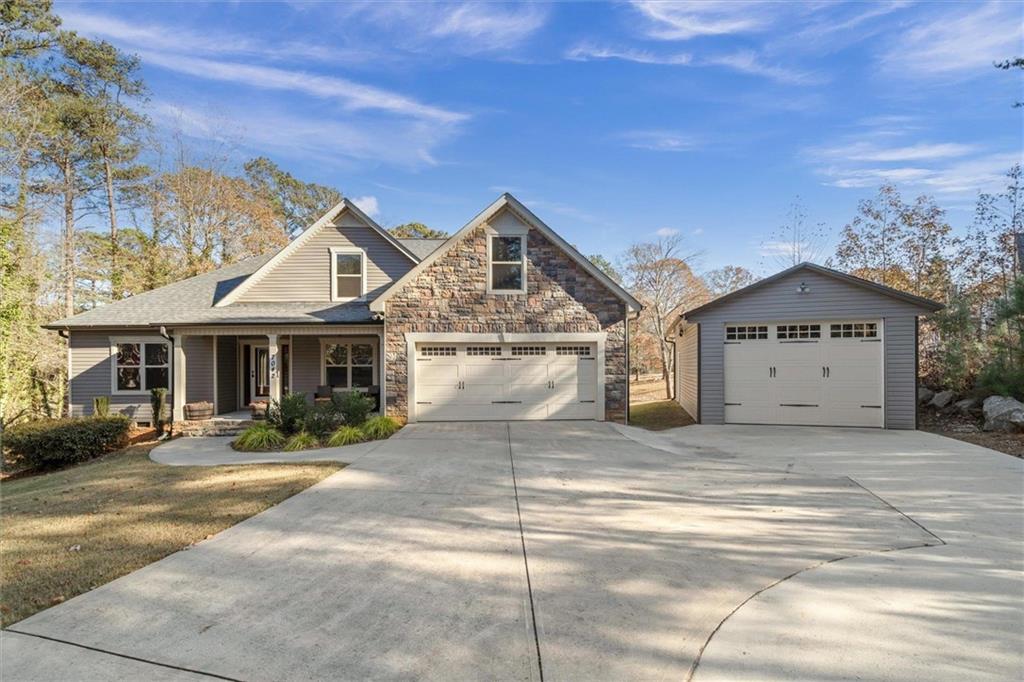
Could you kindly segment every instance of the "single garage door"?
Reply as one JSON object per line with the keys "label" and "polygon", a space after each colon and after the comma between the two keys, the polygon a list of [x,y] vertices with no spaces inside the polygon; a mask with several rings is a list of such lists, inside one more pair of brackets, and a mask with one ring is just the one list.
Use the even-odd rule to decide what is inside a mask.
{"label": "single garage door", "polygon": [[725,422],[732,423],[857,426],[883,427],[883,350],[882,325],[880,320],[812,321],[727,323],[725,331]]}
{"label": "single garage door", "polygon": [[416,345],[414,365],[414,406],[416,419],[423,421],[582,419],[597,419],[597,360],[595,344],[551,343],[424,343]]}

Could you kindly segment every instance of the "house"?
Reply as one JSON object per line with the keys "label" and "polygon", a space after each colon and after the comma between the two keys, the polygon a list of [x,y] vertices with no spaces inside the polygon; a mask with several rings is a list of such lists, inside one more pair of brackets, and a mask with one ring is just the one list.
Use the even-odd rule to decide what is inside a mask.
{"label": "house", "polygon": [[111,409],[150,422],[149,388],[168,387],[174,419],[182,419],[186,402],[211,401],[217,414],[235,413],[255,401],[280,399],[283,394],[356,390],[383,397],[381,408],[386,414],[416,420],[587,419],[625,421],[628,403],[628,318],[642,306],[512,196],[504,194],[446,241],[396,239],[348,200],[343,200],[276,254],[254,258],[48,324],[68,338],[69,400],[72,415],[90,415],[95,396],[109,396]]}
{"label": "house", "polygon": [[918,317],[943,307],[932,301],[811,263],[803,263],[681,314],[670,326],[668,336],[675,343],[677,401],[696,421],[706,424],[726,423],[855,426],[901,429],[916,429]]}

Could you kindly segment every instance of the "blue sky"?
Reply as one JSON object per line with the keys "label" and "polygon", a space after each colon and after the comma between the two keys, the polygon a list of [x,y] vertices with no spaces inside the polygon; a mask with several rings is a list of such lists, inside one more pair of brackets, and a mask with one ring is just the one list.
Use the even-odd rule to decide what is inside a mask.
{"label": "blue sky", "polygon": [[66,26],[139,54],[153,96],[147,107],[162,136],[177,130],[197,144],[231,148],[236,161],[266,154],[297,176],[338,187],[386,226],[415,220],[452,232],[502,192],[509,190],[582,251],[614,257],[630,243],[677,231],[701,257],[700,270],[738,263],[763,274],[773,268],[769,238],[799,194],[811,223],[824,222],[834,236],[883,181],[893,181],[906,195],[933,194],[958,228],[969,223],[977,192],[998,190],[1003,172],[1021,159],[1022,142],[1021,75],[993,69],[991,62],[1022,54],[1022,3],[868,3],[620,2],[608,4],[246,3],[106,3],[57,3]]}

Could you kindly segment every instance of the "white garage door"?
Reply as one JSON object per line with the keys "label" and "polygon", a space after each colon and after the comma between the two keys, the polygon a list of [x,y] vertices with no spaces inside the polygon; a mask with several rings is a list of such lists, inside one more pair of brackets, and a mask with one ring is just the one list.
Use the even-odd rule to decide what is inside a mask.
{"label": "white garage door", "polygon": [[880,320],[849,320],[845,321],[750,323],[727,323],[725,333],[725,422],[732,423],[861,426],[884,427],[883,400],[883,349],[882,326]]}
{"label": "white garage door", "polygon": [[591,343],[421,343],[416,345],[413,396],[416,419],[423,421],[574,419],[598,419],[596,345]]}

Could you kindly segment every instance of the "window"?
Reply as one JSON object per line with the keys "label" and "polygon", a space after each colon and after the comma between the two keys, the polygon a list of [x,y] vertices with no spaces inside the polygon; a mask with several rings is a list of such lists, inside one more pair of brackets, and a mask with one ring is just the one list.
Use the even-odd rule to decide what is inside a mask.
{"label": "window", "polygon": [[499,236],[491,236],[490,243],[490,290],[498,292],[515,292],[520,293],[525,291],[525,236]]}
{"label": "window", "polygon": [[591,346],[556,346],[556,354],[563,356],[569,355],[584,356],[589,356],[591,353]]}
{"label": "window", "polygon": [[819,324],[800,324],[796,325],[777,325],[777,339],[817,339],[821,336]]}
{"label": "window", "polygon": [[352,343],[330,342],[324,345],[324,383],[336,389],[364,389],[374,385],[375,377],[374,348],[372,343]]}
{"label": "window", "polygon": [[468,346],[465,353],[469,356],[501,356],[501,346]]}
{"label": "window", "polygon": [[426,357],[451,357],[456,355],[456,346],[425,346],[420,348],[420,355]]}
{"label": "window", "polygon": [[831,338],[877,338],[877,323],[837,323],[830,325],[830,334]]}
{"label": "window", "polygon": [[768,330],[767,326],[726,326],[726,340],[764,340],[768,338]]}
{"label": "window", "polygon": [[543,346],[512,346],[512,356],[533,356],[546,355],[546,348]]}
{"label": "window", "polygon": [[112,391],[117,392],[145,392],[155,388],[170,388],[170,345],[165,341],[123,341],[114,343],[114,370]]}
{"label": "window", "polygon": [[332,280],[331,301],[343,301],[357,298],[365,294],[365,254],[361,249],[343,248],[331,248],[331,268]]}

